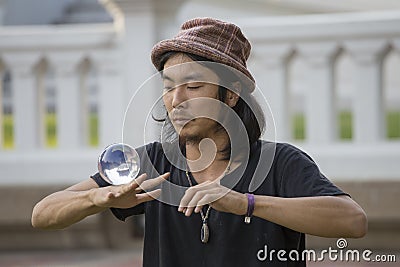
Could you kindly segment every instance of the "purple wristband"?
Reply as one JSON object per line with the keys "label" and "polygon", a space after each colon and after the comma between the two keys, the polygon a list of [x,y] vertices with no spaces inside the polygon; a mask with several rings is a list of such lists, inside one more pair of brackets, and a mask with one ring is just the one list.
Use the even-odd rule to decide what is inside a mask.
{"label": "purple wristband", "polygon": [[251,218],[253,214],[254,210],[255,203],[255,199],[253,194],[250,194],[246,193],[247,199],[248,199],[248,203],[247,212],[245,218],[245,223],[248,224],[251,222]]}

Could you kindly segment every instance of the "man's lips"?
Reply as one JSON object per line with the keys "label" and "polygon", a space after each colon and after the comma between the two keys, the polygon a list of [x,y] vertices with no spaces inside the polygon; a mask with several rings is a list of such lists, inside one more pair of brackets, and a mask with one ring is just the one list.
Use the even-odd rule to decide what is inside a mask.
{"label": "man's lips", "polygon": [[175,117],[171,120],[176,124],[181,125],[183,125],[187,123],[191,120],[192,120],[192,118],[186,117]]}
{"label": "man's lips", "polygon": [[173,123],[173,124],[182,126],[191,121],[192,120],[196,119],[195,118],[190,112],[180,109],[174,109],[170,115],[171,115],[171,120]]}

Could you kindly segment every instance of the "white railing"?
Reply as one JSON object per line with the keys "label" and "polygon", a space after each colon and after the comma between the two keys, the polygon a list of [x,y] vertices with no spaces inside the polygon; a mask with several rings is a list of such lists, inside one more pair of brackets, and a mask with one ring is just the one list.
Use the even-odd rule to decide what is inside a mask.
{"label": "white railing", "polygon": [[[251,19],[238,22],[247,36],[252,41],[253,49],[250,65],[261,91],[265,94],[271,106],[275,120],[278,140],[294,142],[310,153],[329,177],[335,180],[400,179],[400,141],[386,139],[383,123],[387,102],[383,97],[383,80],[388,70],[383,67],[386,58],[400,49],[400,13],[352,14],[278,18],[272,19]],[[73,183],[96,171],[96,159],[100,151],[105,145],[120,140],[123,114],[132,91],[128,89],[123,76],[129,74],[124,67],[128,59],[121,57],[121,50],[130,48],[120,45],[120,39],[125,37],[111,25],[74,25],[76,26],[7,27],[0,29],[0,59],[3,69],[11,72],[14,127],[14,150],[0,149],[0,184]],[[355,72],[351,77],[355,77],[354,92],[343,97],[351,97],[346,106],[353,112],[353,140],[343,141],[337,137],[337,114],[345,102],[336,85],[341,83],[335,72],[343,71],[338,63],[345,54],[353,61]],[[44,138],[44,108],[43,92],[47,82],[56,87],[55,100],[57,123],[57,148],[46,148]],[[89,98],[87,87],[89,73],[95,73],[94,81],[98,92],[95,100],[98,110],[99,132],[99,146],[94,148],[88,145],[87,125]],[[291,116],[294,110],[303,112],[306,123],[306,137],[303,143],[292,139]]]}
{"label": "white railing", "polygon": [[[252,19],[243,21],[243,29],[253,44],[254,49],[251,66],[254,70],[258,85],[269,101],[276,123],[277,139],[292,141],[291,116],[293,109],[300,109],[304,114],[306,125],[306,137],[304,142],[294,142],[311,154],[321,166],[322,170],[330,177],[335,180],[375,179],[379,180],[400,179],[400,140],[388,140],[386,136],[385,113],[391,108],[400,111],[400,83],[394,84],[395,88],[386,86],[388,73],[398,73],[399,63],[387,65],[388,58],[397,56],[400,49],[400,12],[385,12],[383,13],[341,14]],[[351,141],[343,141],[338,138],[338,113],[345,105],[353,113],[353,137]],[[352,63],[352,68],[348,65],[339,64],[343,58]],[[353,92],[345,92],[339,85],[343,85],[346,89],[353,88]],[[384,98],[390,94],[390,99]]]}
{"label": "white railing", "polygon": [[[13,126],[13,149],[0,148],[0,184],[20,184],[69,183],[81,180],[96,171],[96,159],[99,152],[99,148],[89,146],[88,120],[90,111],[90,105],[94,97],[97,105],[99,147],[120,139],[120,132],[124,110],[121,72],[118,65],[120,61],[118,37],[112,24],[106,25],[41,26],[17,27],[0,27],[0,60],[2,67],[0,72],[2,77],[5,73],[9,76],[12,90],[11,99]],[[46,146],[45,120],[46,109],[49,101],[45,100],[47,87],[53,87],[55,95],[50,101],[56,107],[57,145],[54,149]],[[95,96],[88,90],[90,86],[95,87]]]}

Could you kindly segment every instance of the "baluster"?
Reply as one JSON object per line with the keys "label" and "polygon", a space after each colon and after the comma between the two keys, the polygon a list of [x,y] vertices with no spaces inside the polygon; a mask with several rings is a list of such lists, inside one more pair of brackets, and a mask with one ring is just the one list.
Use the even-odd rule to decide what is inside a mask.
{"label": "baluster", "polygon": [[77,73],[77,68],[81,55],[77,53],[70,52],[60,53],[49,54],[49,61],[51,66],[54,70],[55,75],[56,97],[57,136],[58,146],[60,149],[67,148],[77,148],[84,143],[83,138],[81,113],[83,112],[80,99],[80,90],[79,77]]}
{"label": "baluster", "polygon": [[255,49],[254,53],[257,58],[256,66],[253,71],[255,75],[256,83],[258,87],[265,96],[271,109],[275,124],[275,140],[288,141],[291,137],[290,131],[291,132],[288,103],[289,99],[288,89],[289,77],[288,65],[292,51],[291,47],[288,45],[259,45],[254,48]]}
{"label": "baluster", "polygon": [[117,54],[106,51],[100,51],[93,54],[91,58],[98,73],[98,107],[99,125],[98,123],[99,131],[99,145],[105,147],[111,143],[120,142],[122,141],[122,133],[124,114],[126,107],[126,102],[124,98],[121,73],[118,64],[118,59]]}
{"label": "baluster", "polygon": [[12,78],[13,104],[14,132],[14,142],[16,150],[30,150],[38,147],[39,145],[38,114],[37,91],[33,69],[34,64],[38,61],[39,57],[37,54],[19,52],[21,53],[9,53],[2,55],[8,69],[10,70]]}
{"label": "baluster", "polygon": [[300,55],[305,61],[308,67],[306,72],[308,76],[305,80],[307,84],[306,87],[306,136],[307,142],[314,143],[328,143],[334,141],[337,135],[337,128],[336,111],[334,87],[334,61],[338,51],[338,46],[334,43],[330,43],[321,42],[317,43],[303,44],[298,46],[298,51]]}
{"label": "baluster", "polygon": [[35,73],[37,77],[37,92],[38,114],[39,142],[41,147],[46,147],[47,143],[47,139],[46,128],[47,127],[46,120],[46,86],[47,82],[46,78],[46,63],[43,59],[37,66],[35,72]]}
{"label": "baluster", "polygon": [[348,41],[344,43],[345,47],[354,59],[356,64],[356,80],[354,106],[353,105],[354,115],[354,132],[355,142],[365,143],[368,142],[376,142],[383,139],[385,132],[385,122],[383,106],[383,88],[382,65],[385,52],[387,49],[387,42],[384,40],[363,40],[361,41]]}

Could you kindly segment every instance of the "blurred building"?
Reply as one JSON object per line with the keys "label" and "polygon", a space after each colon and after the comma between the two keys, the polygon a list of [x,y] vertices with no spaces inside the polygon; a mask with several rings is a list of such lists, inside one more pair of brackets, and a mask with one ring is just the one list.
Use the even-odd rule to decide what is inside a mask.
{"label": "blurred building", "polygon": [[[28,0],[0,1],[0,66],[0,120],[2,124],[0,154],[0,238],[0,249],[37,248],[62,248],[122,246],[132,241],[132,223],[120,224],[107,213],[93,216],[64,231],[48,232],[35,230],[30,227],[30,215],[34,204],[41,198],[55,190],[85,179],[96,171],[96,160],[103,147],[111,143],[120,142],[122,133],[125,137],[124,141],[135,146],[143,143],[142,129],[148,127],[143,120],[158,96],[155,85],[146,82],[143,86],[154,90],[139,90],[127,115],[129,123],[123,124],[124,114],[130,100],[140,85],[155,73],[149,58],[150,49],[157,41],[175,34],[181,23],[192,17],[209,16],[231,21],[238,24],[251,41],[254,50],[248,64],[255,75],[261,93],[268,99],[277,131],[265,133],[265,138],[294,143],[308,152],[317,162],[325,174],[351,194],[367,211],[371,230],[365,239],[350,241],[350,246],[386,249],[400,249],[400,214],[397,207],[400,188],[400,130],[396,130],[400,112],[400,2],[396,0],[342,0],[333,2],[312,0],[252,0],[248,1],[210,0],[131,0],[83,0]],[[329,239],[310,238],[310,246],[325,247]]]}

